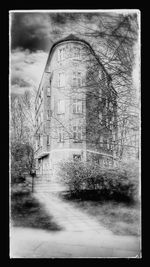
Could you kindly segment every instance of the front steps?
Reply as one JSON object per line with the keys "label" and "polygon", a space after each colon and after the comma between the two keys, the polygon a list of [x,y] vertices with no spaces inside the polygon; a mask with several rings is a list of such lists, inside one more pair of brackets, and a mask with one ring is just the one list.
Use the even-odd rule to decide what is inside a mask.
{"label": "front steps", "polygon": [[45,177],[39,178],[38,176],[36,179],[35,177],[34,187],[34,191],[37,192],[42,192],[40,193],[49,192],[59,192],[65,190],[65,187],[62,185],[57,181],[51,180]]}

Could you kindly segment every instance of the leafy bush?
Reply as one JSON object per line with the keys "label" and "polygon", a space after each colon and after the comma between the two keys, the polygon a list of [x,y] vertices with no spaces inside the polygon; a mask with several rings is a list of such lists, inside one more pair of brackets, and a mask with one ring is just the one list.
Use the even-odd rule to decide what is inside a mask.
{"label": "leafy bush", "polygon": [[35,165],[34,158],[34,152],[32,146],[28,143],[26,143],[12,142],[11,149],[11,182],[12,184],[17,183],[21,183],[25,182],[25,176],[26,174],[30,174],[31,175],[34,170],[34,163]]}
{"label": "leafy bush", "polygon": [[96,163],[77,161],[70,161],[61,164],[60,169],[60,175],[65,184],[68,186],[70,196],[72,197],[86,199],[104,199],[102,200],[111,199],[121,201],[125,201],[136,200],[138,193],[138,181],[139,177],[138,172],[138,168],[136,165],[131,167],[131,164],[120,164],[119,167],[110,169],[106,168],[102,168]]}

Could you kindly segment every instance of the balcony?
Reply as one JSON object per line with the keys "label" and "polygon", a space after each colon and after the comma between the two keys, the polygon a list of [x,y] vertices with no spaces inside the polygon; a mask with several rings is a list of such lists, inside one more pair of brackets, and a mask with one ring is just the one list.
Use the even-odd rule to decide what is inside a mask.
{"label": "balcony", "polygon": [[49,155],[49,152],[45,151],[43,151],[38,155],[38,159],[41,158],[42,158]]}
{"label": "balcony", "polygon": [[43,147],[39,147],[35,152],[35,158],[39,158],[37,159],[44,157],[48,155],[50,153],[47,151],[45,151]]}

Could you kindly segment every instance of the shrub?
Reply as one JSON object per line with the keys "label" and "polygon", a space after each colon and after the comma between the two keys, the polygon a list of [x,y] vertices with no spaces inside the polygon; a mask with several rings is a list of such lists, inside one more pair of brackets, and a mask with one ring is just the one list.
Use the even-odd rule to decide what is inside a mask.
{"label": "shrub", "polygon": [[137,173],[138,168],[134,166],[136,168],[131,168],[130,164],[120,164],[119,167],[110,169],[106,168],[102,168],[96,163],[77,161],[67,161],[69,162],[62,163],[60,167],[60,175],[63,181],[68,187],[69,193],[71,197],[87,199],[104,199],[102,200],[111,199],[121,201],[129,201],[137,199],[138,187],[138,171]]}
{"label": "shrub", "polygon": [[17,183],[21,183],[25,182],[25,175],[28,174],[32,175],[35,166],[34,157],[34,151],[32,147],[29,143],[26,143],[12,142],[11,147],[11,182],[12,184]]}

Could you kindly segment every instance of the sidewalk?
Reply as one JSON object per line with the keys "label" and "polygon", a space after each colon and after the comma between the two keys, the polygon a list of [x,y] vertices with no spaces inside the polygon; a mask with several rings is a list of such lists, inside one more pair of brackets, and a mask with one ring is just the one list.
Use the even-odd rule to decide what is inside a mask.
{"label": "sidewalk", "polygon": [[140,242],[139,238],[130,236],[119,236],[115,235],[110,231],[104,227],[92,217],[74,207],[73,205],[58,198],[56,194],[48,193],[39,193],[34,195],[45,205],[47,212],[53,216],[56,223],[62,227],[62,231],[54,232],[50,232],[41,230],[16,228],[12,229],[11,240],[11,258],[55,258],[92,257],[140,257]]}

